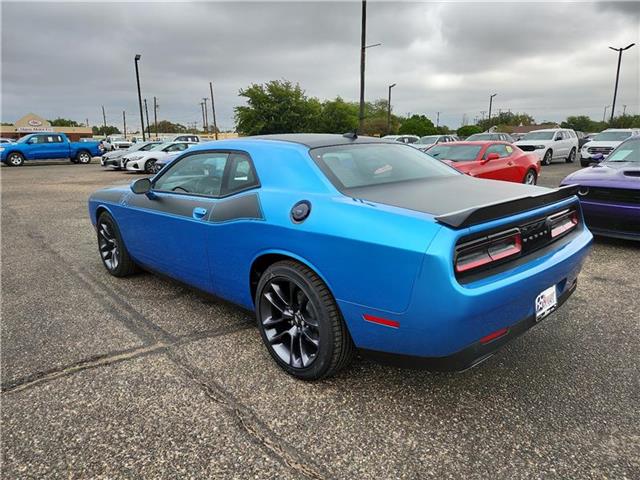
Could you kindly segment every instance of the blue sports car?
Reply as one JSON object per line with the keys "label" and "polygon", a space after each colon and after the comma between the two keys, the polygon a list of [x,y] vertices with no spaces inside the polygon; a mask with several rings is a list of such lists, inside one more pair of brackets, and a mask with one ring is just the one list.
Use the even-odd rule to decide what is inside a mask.
{"label": "blue sports car", "polygon": [[107,188],[94,193],[89,200],[89,214],[96,229],[100,255],[108,272],[119,277],[134,273],[138,267],[163,274],[255,311],[258,325],[268,352],[285,371],[301,379],[319,379],[333,374],[346,365],[356,352],[386,361],[441,370],[461,370],[476,365],[559,307],[572,293],[593,237],[584,224],[574,187],[552,189],[512,183],[471,178],[406,144],[354,135],[293,134],[251,137],[213,142],[190,148],[154,177],[138,179],[128,187]]}

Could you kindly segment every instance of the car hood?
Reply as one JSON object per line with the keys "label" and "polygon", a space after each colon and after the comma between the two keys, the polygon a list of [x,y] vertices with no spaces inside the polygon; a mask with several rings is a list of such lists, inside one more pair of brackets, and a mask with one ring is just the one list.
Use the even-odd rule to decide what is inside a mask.
{"label": "car hood", "polygon": [[589,141],[583,145],[583,148],[598,147],[611,147],[615,148],[616,147],[622,143],[622,141]]}
{"label": "car hood", "polygon": [[562,182],[563,185],[576,184],[585,185],[618,187],[627,188],[636,188],[640,189],[640,162],[603,162],[603,163],[585,168],[577,171],[567,176]]}
{"label": "car hood", "polygon": [[[119,158],[125,155],[127,151],[121,150],[119,151],[115,150],[117,151],[112,151],[104,154],[105,159],[114,159]],[[128,152],[131,153],[133,152]]]}
{"label": "car hood", "polygon": [[517,146],[520,145],[546,145],[554,142],[551,140],[538,140],[530,139],[528,140],[519,140],[513,143],[513,144]]}
{"label": "car hood", "polygon": [[419,180],[393,183],[347,189],[343,190],[344,194],[359,200],[387,205],[425,213],[435,216],[476,209],[481,206],[495,205],[529,198],[532,201],[520,202],[521,206],[525,204],[548,203],[547,200],[536,202],[535,198],[555,191],[552,189],[515,183],[474,178],[463,174]]}

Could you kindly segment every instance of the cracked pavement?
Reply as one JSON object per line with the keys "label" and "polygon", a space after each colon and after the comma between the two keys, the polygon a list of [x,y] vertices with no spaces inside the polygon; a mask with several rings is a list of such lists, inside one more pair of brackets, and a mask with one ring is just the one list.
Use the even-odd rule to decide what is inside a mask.
{"label": "cracked pavement", "polygon": [[[640,298],[640,245],[622,241],[598,239],[580,277],[576,294],[557,312],[477,368],[457,375],[394,368],[360,360],[336,377],[316,384],[297,381],[278,370],[263,347],[251,313],[208,297],[185,286],[145,273],[121,280],[108,275],[101,264],[86,207],[87,195],[101,186],[132,181],[137,175],[102,170],[96,162],[86,166],[52,162],[1,169],[2,291],[1,365],[2,369],[2,473],[4,478],[129,478],[337,478],[640,478]],[[543,168],[540,184],[554,186],[579,166],[556,163]]]}

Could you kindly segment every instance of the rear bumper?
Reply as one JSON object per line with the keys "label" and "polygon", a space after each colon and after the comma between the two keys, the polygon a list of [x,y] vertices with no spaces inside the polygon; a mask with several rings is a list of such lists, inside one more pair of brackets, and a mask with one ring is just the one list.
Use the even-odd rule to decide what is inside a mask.
{"label": "rear bumper", "polygon": [[[424,357],[412,355],[405,355],[365,349],[359,350],[363,356],[382,363],[407,368],[427,369],[433,371],[463,371],[478,365],[492,356],[508,343],[538,324],[548,321],[552,314],[538,321],[534,315],[529,316],[509,327],[506,333],[491,341],[484,343],[478,341],[455,353],[441,357]],[[558,299],[556,310],[574,293],[578,282],[574,280],[571,286],[566,289]]]}

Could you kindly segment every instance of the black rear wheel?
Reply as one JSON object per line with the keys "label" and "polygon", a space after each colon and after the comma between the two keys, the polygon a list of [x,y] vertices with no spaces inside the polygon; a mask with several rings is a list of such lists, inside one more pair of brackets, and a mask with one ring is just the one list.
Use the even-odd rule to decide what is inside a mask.
{"label": "black rear wheel", "polygon": [[351,361],[355,348],[351,338],[334,299],[324,282],[311,270],[305,266],[293,261],[283,261],[271,265],[263,274],[258,285],[256,299],[256,310],[259,327],[263,340],[269,352],[279,366],[288,373],[300,379],[315,380],[328,377],[336,373]]}
{"label": "black rear wheel", "polygon": [[111,215],[107,211],[100,214],[97,223],[97,233],[99,250],[102,261],[105,267],[109,273],[117,277],[122,277],[130,275],[136,271],[136,265],[130,257],[122,240],[117,224]]}
{"label": "black rear wheel", "polygon": [[154,159],[150,159],[145,162],[144,169],[145,173],[150,174],[155,172],[155,166],[156,160]]}

